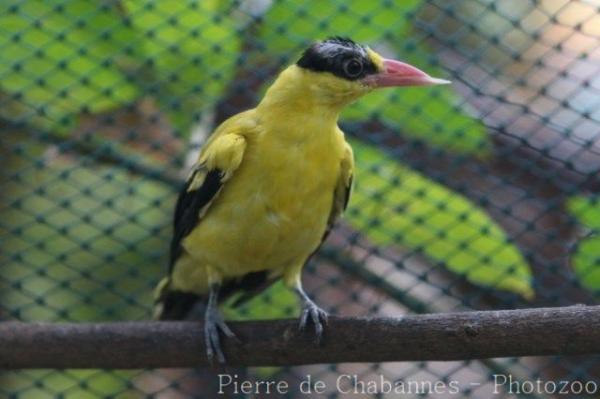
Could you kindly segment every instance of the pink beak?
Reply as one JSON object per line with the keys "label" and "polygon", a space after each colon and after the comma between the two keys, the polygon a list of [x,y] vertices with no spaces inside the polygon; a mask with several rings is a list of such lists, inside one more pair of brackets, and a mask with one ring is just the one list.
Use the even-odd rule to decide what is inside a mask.
{"label": "pink beak", "polygon": [[380,73],[366,77],[363,81],[367,84],[376,87],[411,86],[422,86],[444,84],[450,84],[451,82],[447,80],[432,77],[417,68],[405,63],[399,61],[388,59],[384,59],[383,62],[384,71]]}

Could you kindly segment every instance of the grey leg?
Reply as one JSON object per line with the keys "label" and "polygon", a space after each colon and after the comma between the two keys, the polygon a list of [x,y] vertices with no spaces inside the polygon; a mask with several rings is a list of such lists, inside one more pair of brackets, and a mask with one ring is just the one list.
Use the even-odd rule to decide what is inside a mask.
{"label": "grey leg", "polygon": [[305,329],[310,319],[314,325],[317,343],[320,343],[323,335],[323,325],[327,325],[327,313],[315,304],[304,291],[299,284],[295,289],[301,301],[302,307],[302,312],[300,319],[299,327],[301,330]]}
{"label": "grey leg", "polygon": [[234,339],[237,341],[237,338],[227,325],[226,325],[218,308],[218,296],[220,285],[215,283],[210,286],[208,302],[205,312],[204,335],[207,358],[211,364],[216,353],[218,363],[225,364],[225,357],[222,351],[220,341],[219,330],[223,332],[226,337]]}

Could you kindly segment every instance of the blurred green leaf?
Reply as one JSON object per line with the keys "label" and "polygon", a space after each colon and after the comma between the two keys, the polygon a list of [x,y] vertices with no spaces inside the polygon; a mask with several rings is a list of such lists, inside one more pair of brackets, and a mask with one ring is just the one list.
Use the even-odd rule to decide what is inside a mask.
{"label": "blurred green leaf", "polygon": [[[380,90],[369,94],[358,101],[341,116],[347,120],[365,120],[375,115],[390,126],[396,127],[399,131],[417,139],[423,140],[434,146],[451,150],[456,152],[475,155],[481,157],[487,156],[490,148],[490,143],[483,124],[467,115],[456,106],[459,102],[458,98],[448,86],[427,88],[422,87]],[[423,63],[413,62],[414,65],[423,65]],[[428,70],[433,75],[440,75]]]}
{"label": "blurred green leaf", "polygon": [[122,71],[122,66],[127,63],[133,48],[129,45],[133,31],[124,24],[115,9],[107,6],[99,7],[98,3],[81,0],[50,2],[40,0],[22,1],[11,0],[0,3],[0,92],[4,92],[4,98],[0,97],[0,116],[15,121],[22,121],[55,131],[63,131],[72,125],[72,118],[84,111],[98,113],[134,101],[139,95],[137,88]]}
{"label": "blurred green leaf", "polygon": [[[596,292],[600,292],[600,236],[596,235],[592,235],[582,239],[578,243],[571,257],[571,264],[576,275],[583,286],[592,291]],[[570,198],[567,202],[567,208],[577,219],[584,226],[595,231],[600,231],[600,199],[596,196],[587,197],[579,196]]]}
{"label": "blurred green leaf", "polygon": [[230,2],[214,0],[191,1],[171,0],[124,0],[123,3],[139,38],[145,64],[151,66],[151,81],[158,84],[157,97],[163,111],[167,113],[179,134],[188,135],[190,126],[198,115],[206,106],[213,105],[222,94],[232,79],[241,45],[241,41],[234,20],[228,15],[222,13]]}
{"label": "blurred green leaf", "polygon": [[571,260],[574,272],[583,286],[587,289],[600,294],[600,236],[591,236],[580,241],[577,246],[576,250],[573,254]]}
{"label": "blurred green leaf", "polygon": [[571,197],[567,202],[567,208],[578,220],[583,225],[591,229],[600,229],[600,197],[587,197],[577,196],[575,197]]}
{"label": "blurred green leaf", "polygon": [[431,259],[445,264],[448,269],[467,278],[471,282],[517,293],[530,299],[534,294],[531,284],[531,274],[529,266],[517,248],[509,242],[501,228],[495,224],[487,214],[465,198],[399,164],[380,151],[356,140],[353,144],[358,167],[357,184],[346,216],[350,223],[378,245],[399,245],[422,252]]}
{"label": "blurred green leaf", "polygon": [[[372,45],[376,49],[382,48],[388,56],[390,52],[438,77],[445,77],[436,62],[431,50],[421,41],[415,40],[411,24],[422,1],[412,0],[380,3],[355,0],[331,2],[313,0],[297,3],[275,1],[264,17],[259,34],[267,52],[274,54],[290,54],[301,51],[309,42],[323,39],[332,35],[348,36],[359,42]],[[433,88],[409,88],[380,90],[360,100],[343,114],[342,118],[348,120],[366,120],[376,116],[408,136],[424,140],[436,146],[479,156],[486,156],[491,146],[484,125],[464,110],[463,100],[448,86]]]}

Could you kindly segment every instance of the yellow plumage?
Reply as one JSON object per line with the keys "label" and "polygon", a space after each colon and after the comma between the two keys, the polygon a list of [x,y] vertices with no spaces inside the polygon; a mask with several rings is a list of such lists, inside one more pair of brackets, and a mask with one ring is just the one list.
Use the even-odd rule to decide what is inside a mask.
{"label": "yellow plumage", "polygon": [[[309,91],[321,88],[303,84],[302,80],[315,81],[314,73],[292,66],[282,74],[257,108],[234,116],[219,127],[201,152],[198,163],[209,169],[217,168],[225,172],[224,185],[203,216],[200,228],[196,228],[183,240],[184,254],[175,265],[172,274],[171,289],[204,294],[209,290],[209,275],[220,280],[242,276],[250,272],[269,270],[273,277],[282,276],[288,285],[293,286],[298,282],[302,266],[320,244],[332,212],[334,193],[343,198],[353,170],[352,152],[337,124],[338,111],[345,103],[341,98],[334,102],[316,101]],[[295,101],[278,101],[278,91],[294,93]],[[191,183],[190,190],[202,184],[202,176]],[[342,205],[339,198],[336,214],[341,213]]]}

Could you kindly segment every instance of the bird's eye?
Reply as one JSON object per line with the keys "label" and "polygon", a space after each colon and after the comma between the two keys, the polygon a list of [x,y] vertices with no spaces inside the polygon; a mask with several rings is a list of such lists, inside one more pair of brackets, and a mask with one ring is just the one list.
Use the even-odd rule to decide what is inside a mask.
{"label": "bird's eye", "polygon": [[359,76],[363,71],[363,64],[358,60],[354,59],[350,59],[350,60],[345,61],[343,65],[345,75],[351,78],[355,78]]}

